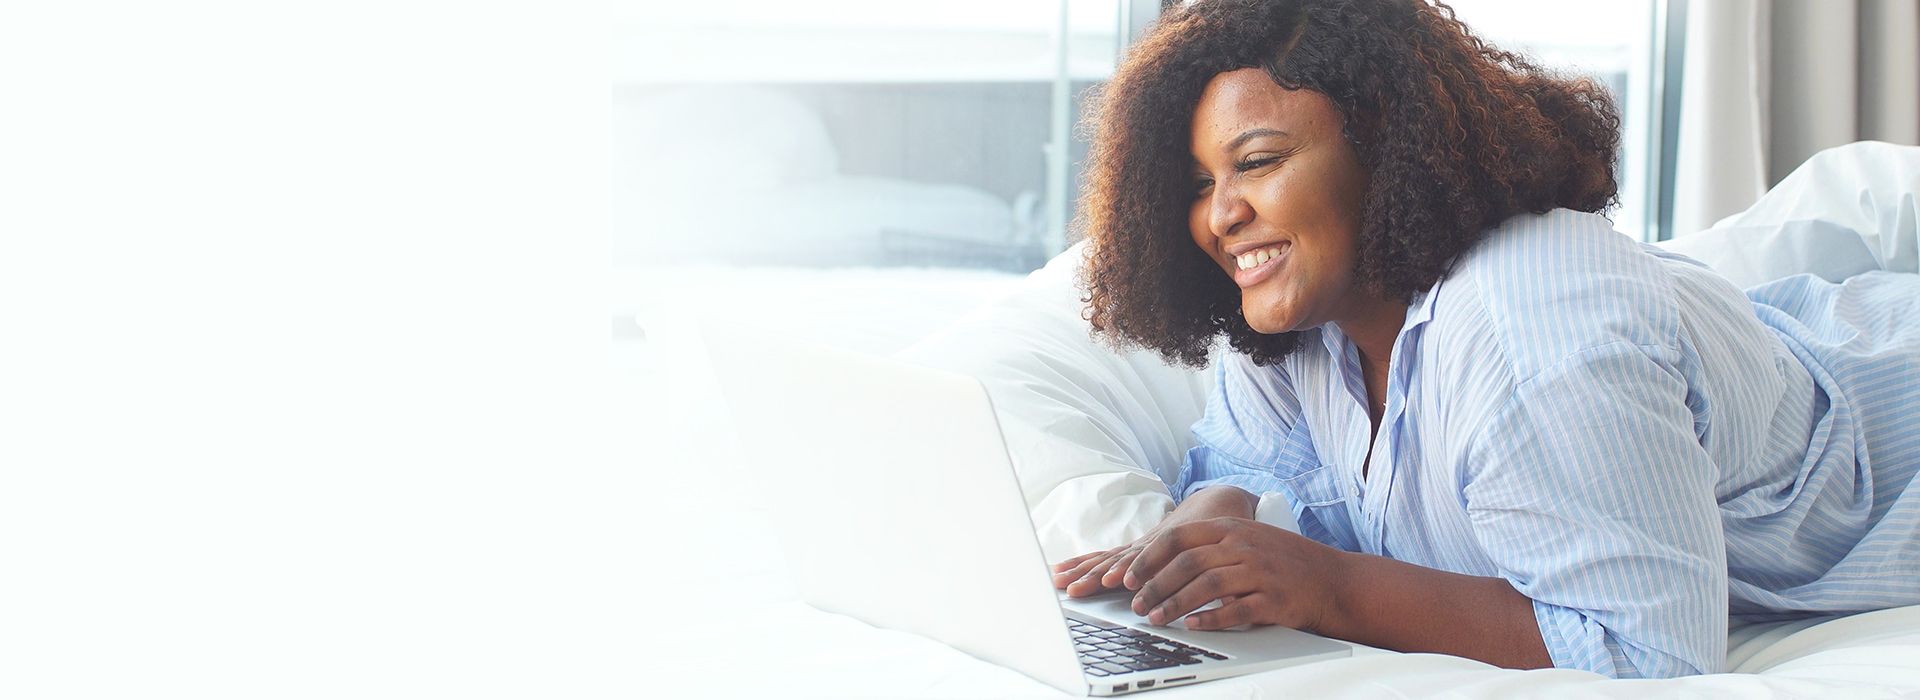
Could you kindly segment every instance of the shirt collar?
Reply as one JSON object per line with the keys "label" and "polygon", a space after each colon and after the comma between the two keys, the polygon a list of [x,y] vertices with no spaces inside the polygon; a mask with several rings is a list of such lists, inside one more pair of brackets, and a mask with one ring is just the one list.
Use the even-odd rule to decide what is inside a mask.
{"label": "shirt collar", "polygon": [[[1432,318],[1434,304],[1444,279],[1435,282],[1431,288],[1416,295],[1409,305],[1406,318],[1395,342],[1396,349]],[[1344,357],[1348,339],[1335,323],[1329,322],[1319,327],[1321,339],[1330,355],[1337,360]]]}
{"label": "shirt collar", "polygon": [[1437,293],[1442,282],[1436,282],[1434,286],[1416,296],[1410,305],[1407,317],[1402,329],[1403,333],[1427,323],[1432,317],[1434,302],[1438,295]]}

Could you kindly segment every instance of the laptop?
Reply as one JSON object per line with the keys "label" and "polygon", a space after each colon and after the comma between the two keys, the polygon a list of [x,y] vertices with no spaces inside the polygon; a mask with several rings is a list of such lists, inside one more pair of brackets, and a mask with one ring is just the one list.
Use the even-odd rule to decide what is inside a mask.
{"label": "laptop", "polygon": [[1215,631],[1187,631],[1178,619],[1159,627],[1129,609],[1132,592],[1121,590],[1076,600],[1055,589],[985,385],[971,376],[784,338],[772,342],[764,335],[707,322],[703,338],[749,474],[759,482],[800,595],[809,605],[880,627],[919,634],[1075,695],[1107,696],[1184,685],[1350,655],[1351,646],[1290,628],[1266,626]]}

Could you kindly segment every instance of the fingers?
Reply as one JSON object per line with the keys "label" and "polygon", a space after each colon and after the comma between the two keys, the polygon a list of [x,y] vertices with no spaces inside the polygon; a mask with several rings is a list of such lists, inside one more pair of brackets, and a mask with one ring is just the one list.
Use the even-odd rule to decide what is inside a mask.
{"label": "fingers", "polygon": [[1108,554],[1111,550],[1101,550],[1074,557],[1055,564],[1051,570],[1057,574],[1069,570],[1089,560]]}
{"label": "fingers", "polygon": [[1056,571],[1053,576],[1056,586],[1062,586],[1080,577],[1100,561],[1102,557],[1108,556],[1110,552],[1098,552],[1079,557],[1062,564],[1073,563],[1072,567]]}
{"label": "fingers", "polygon": [[1257,622],[1259,609],[1268,602],[1263,594],[1256,593],[1242,596],[1229,596],[1222,599],[1223,603],[1221,607],[1191,614],[1185,620],[1186,628],[1192,630],[1219,630]]}
{"label": "fingers", "polygon": [[1113,561],[1111,565],[1100,578],[1100,582],[1103,587],[1109,589],[1121,587],[1124,582],[1124,574],[1142,550],[1138,547],[1131,547]]}
{"label": "fingers", "polygon": [[1219,543],[1234,526],[1235,518],[1217,518],[1191,522],[1179,525],[1154,538],[1132,562],[1126,571],[1123,581],[1127,588],[1137,590],[1143,583],[1157,575],[1166,564],[1182,551],[1209,544]]}
{"label": "fingers", "polygon": [[[1249,595],[1261,589],[1257,571],[1245,564],[1229,564],[1197,573],[1183,585],[1167,593],[1158,600],[1135,600],[1135,609],[1154,625],[1163,625],[1220,598]],[[1158,587],[1161,583],[1157,579],[1149,584]]]}
{"label": "fingers", "polygon": [[1137,614],[1146,615],[1164,602],[1176,592],[1181,590],[1208,571],[1239,563],[1227,547],[1208,545],[1181,552],[1158,573],[1145,583],[1138,586],[1138,592],[1132,599],[1131,608]]}
{"label": "fingers", "polygon": [[1203,572],[1186,585],[1149,610],[1146,615],[1149,622],[1156,625],[1163,625],[1195,610],[1211,601],[1227,595],[1238,595],[1244,598],[1255,590],[1253,570],[1246,565],[1234,565],[1228,567],[1209,569]]}
{"label": "fingers", "polygon": [[1117,589],[1121,587],[1123,574],[1141,550],[1138,546],[1130,546],[1087,573],[1087,577],[1091,582],[1089,592],[1095,592]]}
{"label": "fingers", "polygon": [[1106,562],[1110,561],[1116,554],[1115,549],[1091,554],[1071,568],[1054,574],[1054,582],[1057,588],[1068,587],[1085,579],[1087,575]]}
{"label": "fingers", "polygon": [[1134,545],[1124,545],[1098,554],[1100,556],[1088,560],[1068,571],[1056,575],[1055,580],[1056,587],[1063,586],[1068,594],[1076,597],[1094,594],[1115,587],[1118,583],[1108,583],[1110,573],[1120,571],[1117,566],[1123,559],[1129,562],[1136,549]]}
{"label": "fingers", "polygon": [[1102,581],[1120,555],[1116,553],[1096,561],[1084,574],[1070,584],[1066,589],[1069,594],[1075,596],[1090,595],[1104,590]]}

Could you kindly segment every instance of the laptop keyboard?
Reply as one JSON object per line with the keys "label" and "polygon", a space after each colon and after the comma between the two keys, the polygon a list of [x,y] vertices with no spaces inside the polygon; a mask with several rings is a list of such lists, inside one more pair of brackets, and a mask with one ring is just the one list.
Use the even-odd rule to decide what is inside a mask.
{"label": "laptop keyboard", "polygon": [[1102,677],[1132,672],[1198,664],[1208,659],[1225,660],[1227,656],[1135,629],[1118,626],[1108,627],[1103,624],[1069,618],[1068,622],[1079,659],[1089,675]]}

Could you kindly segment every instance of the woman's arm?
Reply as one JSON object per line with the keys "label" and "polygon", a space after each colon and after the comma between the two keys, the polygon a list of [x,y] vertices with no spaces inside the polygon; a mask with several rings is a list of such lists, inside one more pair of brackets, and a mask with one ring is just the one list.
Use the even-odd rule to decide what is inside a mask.
{"label": "woman's arm", "polygon": [[1210,520],[1174,527],[1145,549],[1124,578],[1128,588],[1138,590],[1133,610],[1162,625],[1218,597],[1232,600],[1220,608],[1193,614],[1186,620],[1188,628],[1214,630],[1249,624],[1279,624],[1386,649],[1453,654],[1508,668],[1541,668],[1553,666],[1535,619],[1533,602],[1502,579],[1455,574],[1372,555],[1339,551],[1290,532],[1252,521]]}
{"label": "woman's arm", "polygon": [[1317,633],[1373,646],[1407,652],[1435,652],[1470,658],[1505,668],[1529,669],[1553,667],[1538,626],[1532,602],[1502,578],[1472,576],[1432,569],[1369,554],[1340,552],[1332,605]]}

